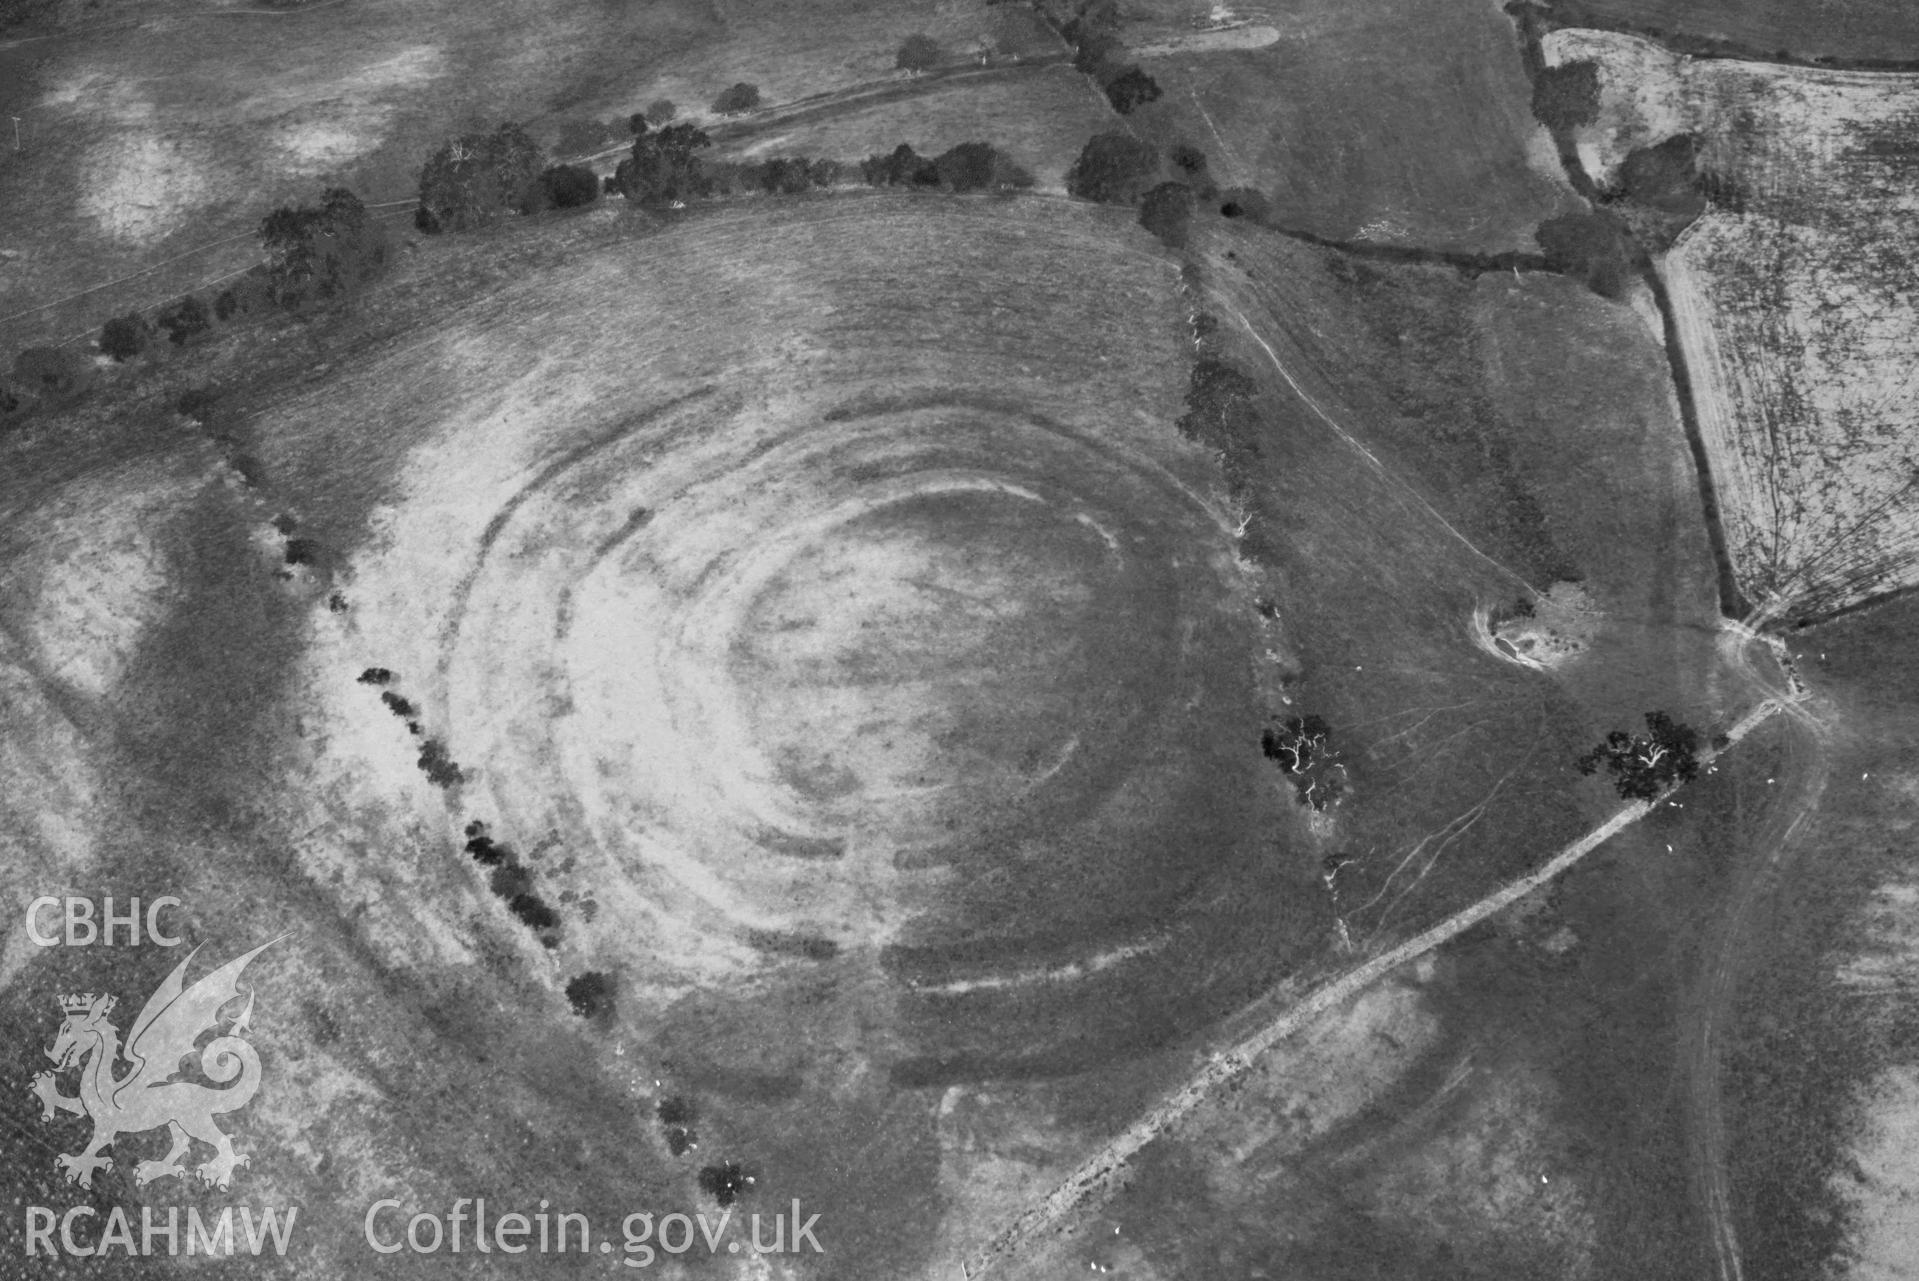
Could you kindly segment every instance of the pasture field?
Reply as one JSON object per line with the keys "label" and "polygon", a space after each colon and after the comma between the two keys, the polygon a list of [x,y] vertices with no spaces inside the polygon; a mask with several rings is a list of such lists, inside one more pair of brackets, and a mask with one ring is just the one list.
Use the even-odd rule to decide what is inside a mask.
{"label": "pasture field", "polygon": [[173,6],[131,3],[73,18],[72,31],[0,48],[0,109],[21,117],[22,149],[0,148],[0,249],[17,255],[0,260],[0,344],[8,349],[88,331],[128,306],[128,294],[110,290],[16,319],[15,313],[202,249],[131,283],[131,299],[154,304],[257,261],[255,234],[263,214],[282,201],[314,199],[326,185],[348,184],[369,203],[411,199],[423,160],[449,135],[514,119],[548,142],[567,117],[620,118],[664,95],[697,120],[717,93],[738,80],[755,82],[769,105],[889,80],[900,39],[923,30],[963,61],[982,37],[1015,53],[1058,54],[1058,42],[1022,7],[966,3],[929,8],[890,0],[840,0],[804,5],[785,0],[717,7],[680,2],[615,5],[579,0],[531,9],[512,0],[459,4],[353,0],[349,7]]}
{"label": "pasture field", "polygon": [[1833,60],[1865,65],[1907,63],[1919,58],[1919,12],[1902,0],[1840,0],[1812,5],[1791,0],[1559,0],[1548,0],[1545,7],[1552,22],[1569,27],[1615,28],[1644,35],[1686,52],[1712,51],[1759,59],[1781,56],[1800,61]]}
{"label": "pasture field", "polygon": [[[1247,440],[1244,553],[1258,569],[1295,663],[1289,710],[1324,716],[1347,771],[1348,795],[1311,823],[1339,926],[1362,955],[1516,872],[1543,846],[1582,827],[1610,798],[1569,768],[1581,745],[1657,706],[1704,727],[1741,705],[1717,669],[1715,573],[1684,438],[1656,339],[1637,314],[1552,277],[1373,262],[1217,220],[1198,234],[1196,306],[1218,318],[1218,348],[1263,384],[1258,433]],[[1399,1276],[1689,1276],[1697,1233],[1685,1199],[1683,1134],[1672,1095],[1674,988],[1735,855],[1722,834],[1765,796],[1766,744],[1598,856],[1548,897],[1492,922],[1279,1048],[1244,1080],[1145,1151],[1125,1192],[1034,1261],[1031,1276],[1102,1269],[1142,1275]],[[1475,607],[1504,606],[1571,578],[1582,584],[1590,629],[1585,649],[1552,671],[1527,669],[1473,642]]]}
{"label": "pasture field", "polygon": [[1727,542],[1742,589],[1755,602],[1796,617],[1819,616],[1919,581],[1919,444],[1915,444],[1910,352],[1919,317],[1908,282],[1913,269],[1907,226],[1919,183],[1909,124],[1919,110],[1919,77],[1680,58],[1634,36],[1559,30],[1545,39],[1550,63],[1589,59],[1601,66],[1601,118],[1578,132],[1580,155],[1597,182],[1608,183],[1629,151],[1683,131],[1700,137],[1699,163],[1714,204],[1662,260],[1707,449],[1721,494]]}
{"label": "pasture field", "polygon": [[1916,1115],[1910,1081],[1919,1065],[1910,993],[1919,960],[1919,888],[1913,884],[1910,839],[1919,815],[1919,738],[1912,727],[1919,686],[1907,640],[1916,614],[1907,596],[1796,633],[1791,645],[1806,679],[1835,712],[1827,791],[1796,847],[1769,910],[1752,933],[1758,944],[1744,966],[1728,1047],[1726,1091],[1732,1127],[1729,1152],[1736,1221],[1749,1256],[1768,1261],[1768,1276],[1811,1276],[1841,1258],[1864,1276],[1898,1276],[1913,1267],[1911,1128]]}
{"label": "pasture field", "polygon": [[[659,229],[616,217],[562,220],[505,282],[478,288],[471,263],[532,239],[506,234],[430,244],[317,344],[332,367],[241,392],[226,426],[253,482],[213,461],[202,486],[85,473],[16,517],[19,530],[55,522],[61,504],[117,512],[155,544],[46,566],[15,557],[17,581],[41,584],[9,607],[9,797],[44,788],[32,761],[74,759],[63,787],[113,778],[87,832],[22,821],[28,865],[79,868],[129,894],[158,874],[213,920],[302,926],[280,990],[328,993],[287,1009],[273,1053],[306,1059],[254,1132],[359,1154],[346,1184],[322,1188],[291,1154],[259,1169],[284,1199],[329,1206],[388,1185],[440,1206],[478,1182],[500,1197],[563,1195],[617,1223],[615,1200],[693,1208],[703,1161],[747,1161],[766,1205],[797,1196],[835,1227],[834,1276],[918,1275],[943,1224],[962,1240],[990,1230],[954,1191],[938,1106],[945,1092],[1139,1061],[1252,999],[1326,942],[1315,859],[1298,812],[1259,752],[1250,602],[1211,458],[1173,432],[1190,358],[1176,265],[1125,213],[1056,199],[974,200],[877,193],[709,209]],[[510,912],[496,876],[461,849],[475,820],[559,921],[552,948]],[[614,977],[619,1004],[597,1034],[567,1011],[563,986],[588,971]],[[651,1112],[674,1096],[697,1101],[701,1150],[673,1156]],[[364,1250],[358,1217],[320,1225],[315,1266],[341,1266]],[[464,774],[452,790],[432,786],[413,761],[430,737]],[[1131,1097],[1137,1081],[1075,1102],[1080,1128]],[[310,547],[285,573],[277,515]],[[474,1113],[514,1118],[474,1134]],[[419,733],[381,702],[403,698]],[[9,1123],[40,1126],[9,1098]],[[8,1027],[39,1026],[18,1002]]]}
{"label": "pasture field", "polygon": [[[1202,248],[1209,295],[1240,366],[1268,383],[1268,429],[1259,439],[1247,546],[1284,584],[1279,611],[1306,674],[1293,699],[1331,721],[1350,754],[1358,799],[1327,852],[1352,862],[1338,882],[1356,933],[1405,927],[1449,897],[1508,874],[1582,821],[1564,799],[1577,744],[1658,706],[1701,724],[1734,710],[1709,695],[1715,579],[1685,446],[1655,343],[1632,311],[1598,301],[1556,277],[1487,273],[1469,281],[1450,269],[1365,262],[1229,223],[1215,223]],[[1509,612],[1564,579],[1580,580],[1600,617],[1588,650],[1554,672],[1528,670],[1472,639],[1475,611]],[[1392,906],[1428,866],[1426,886],[1397,908]]]}
{"label": "pasture field", "polygon": [[[1313,4],[1244,12],[1280,29],[1279,41],[1256,49],[1146,57],[1141,62],[1164,90],[1161,100],[1132,113],[1133,127],[1162,144],[1182,139],[1204,150],[1219,186],[1255,186],[1273,198],[1275,222],[1336,240],[1482,252],[1533,251],[1532,230],[1542,219],[1583,207],[1562,176],[1548,139],[1529,111],[1530,94],[1513,25],[1495,6],[1464,6],[1428,0],[1370,0],[1362,4]],[[1146,50],[1170,31],[1164,19],[1145,19],[1122,30],[1127,44]]]}

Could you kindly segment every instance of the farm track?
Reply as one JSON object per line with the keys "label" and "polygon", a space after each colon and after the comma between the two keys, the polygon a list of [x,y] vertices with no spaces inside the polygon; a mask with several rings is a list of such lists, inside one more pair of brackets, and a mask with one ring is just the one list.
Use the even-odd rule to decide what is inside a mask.
{"label": "farm track", "polygon": [[[1144,1148],[1250,1070],[1258,1059],[1319,1016],[1350,1000],[1389,973],[1431,951],[1562,875],[1612,836],[1644,818],[1673,793],[1669,791],[1654,800],[1633,802],[1621,807],[1607,821],[1556,853],[1548,862],[1434,926],[1313,991],[1226,1050],[1211,1052],[1204,1066],[1180,1088],[1088,1158],[1044,1200],[1017,1219],[962,1265],[962,1275],[972,1281],[1008,1267],[1033,1241],[1071,1228],[1071,1220],[1104,1203],[1119,1190],[1126,1165]],[[1709,763],[1777,713],[1795,710],[1797,695],[1765,697],[1726,733],[1727,745],[1701,758]]]}
{"label": "farm track", "polygon": [[1720,918],[1707,937],[1699,974],[1679,1002],[1680,1054],[1689,1122],[1688,1148],[1692,1180],[1709,1233],[1719,1281],[1743,1281],[1745,1272],[1732,1205],[1722,1082],[1723,1043],[1737,998],[1739,974],[1755,942],[1752,931],[1786,883],[1803,848],[1800,838],[1819,807],[1831,770],[1831,725],[1805,697],[1788,671],[1786,692],[1766,680],[1751,660],[1753,633],[1743,625],[1729,625],[1721,649],[1729,664],[1754,689],[1774,698],[1788,714],[1784,760],[1776,777],[1784,783],[1739,870]]}

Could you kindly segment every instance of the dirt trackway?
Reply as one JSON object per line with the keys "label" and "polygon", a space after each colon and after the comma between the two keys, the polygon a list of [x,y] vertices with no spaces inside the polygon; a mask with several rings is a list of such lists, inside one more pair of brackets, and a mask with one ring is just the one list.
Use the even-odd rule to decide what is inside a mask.
{"label": "dirt trackway", "polygon": [[[1213,1052],[1205,1065],[1184,1085],[1086,1160],[1040,1204],[1023,1214],[961,1266],[963,1276],[973,1281],[1012,1261],[1035,1239],[1061,1228],[1070,1217],[1098,1205],[1116,1192],[1125,1167],[1141,1150],[1225,1086],[1246,1073],[1261,1056],[1320,1015],[1348,1001],[1393,970],[1429,952],[1561,875],[1615,834],[1648,815],[1671,791],[1657,799],[1626,804],[1604,823],[1555,854],[1547,863],[1440,923],[1324,985],[1227,1050]],[[1766,697],[1727,732],[1727,746],[1701,757],[1710,762],[1775,714],[1795,706],[1792,698]]]}
{"label": "dirt trackway", "polygon": [[1679,1018],[1681,1029],[1680,1056],[1688,1115],[1688,1153],[1693,1184],[1707,1228],[1719,1281],[1744,1281],[1743,1261],[1732,1214],[1721,1071],[1721,1034],[1730,1020],[1751,931],[1765,904],[1781,888],[1799,850],[1798,837],[1817,810],[1830,774],[1830,725],[1811,708],[1776,639],[1770,643],[1788,682],[1784,696],[1753,667],[1751,642],[1759,638],[1748,625],[1728,624],[1721,645],[1729,666],[1740,673],[1752,687],[1774,697],[1789,715],[1790,735],[1785,742],[1786,758],[1776,776],[1784,785],[1738,872],[1723,914],[1706,939],[1699,977],[1681,999]]}

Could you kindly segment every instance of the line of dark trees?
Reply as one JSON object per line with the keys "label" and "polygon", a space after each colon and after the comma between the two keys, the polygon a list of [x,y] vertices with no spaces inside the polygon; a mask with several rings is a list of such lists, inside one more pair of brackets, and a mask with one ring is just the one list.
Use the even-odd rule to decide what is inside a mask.
{"label": "line of dark trees", "polygon": [[1075,48],[1075,68],[1092,79],[1103,91],[1114,110],[1124,115],[1163,96],[1160,87],[1137,63],[1129,61],[1119,34],[1120,17],[1116,0],[1081,0],[1070,18],[1059,25],[1060,34]]}
{"label": "line of dark trees", "polygon": [[[391,248],[385,231],[351,190],[331,187],[316,204],[286,204],[270,212],[260,224],[260,241],[266,259],[226,287],[209,293],[191,292],[156,309],[132,311],[106,320],[94,341],[95,350],[121,365],[157,357],[166,347],[185,348],[198,342],[220,325],[260,311],[296,311],[348,296],[382,273]],[[0,424],[12,425],[39,409],[58,410],[77,402],[97,385],[99,372],[90,351],[68,347],[31,347],[17,354],[8,377],[0,378]]]}
{"label": "line of dark trees", "polygon": [[[421,172],[416,227],[428,233],[469,230],[504,218],[556,208],[573,208],[593,203],[601,196],[601,181],[589,166],[546,163],[538,147],[518,124],[504,123],[490,133],[465,134],[449,140],[428,159]],[[632,117],[644,126],[644,116]]]}
{"label": "line of dark trees", "polygon": [[[754,163],[711,162],[700,154],[712,146],[709,136],[696,126],[683,122],[656,129],[637,116],[632,154],[619,165],[607,185],[635,203],[659,208],[743,192],[790,194],[841,185],[850,175],[838,161],[822,158],[780,157]],[[906,143],[889,153],[875,154],[859,164],[859,179],[869,185],[932,188],[955,192],[1031,187],[1033,176],[989,142],[965,142],[935,156],[922,156]]]}
{"label": "line of dark trees", "polygon": [[1189,143],[1176,144],[1164,153],[1129,132],[1114,129],[1090,137],[1064,178],[1069,195],[1101,203],[1137,206],[1141,224],[1168,245],[1180,249],[1187,244],[1194,218],[1202,207],[1212,209],[1225,217],[1267,222],[1271,205],[1263,193],[1251,188],[1220,189],[1211,176],[1206,155]]}

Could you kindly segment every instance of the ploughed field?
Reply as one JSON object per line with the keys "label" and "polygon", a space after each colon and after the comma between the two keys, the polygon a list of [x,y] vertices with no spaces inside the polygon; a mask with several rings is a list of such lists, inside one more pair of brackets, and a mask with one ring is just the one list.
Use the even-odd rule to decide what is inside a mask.
{"label": "ploughed field", "polygon": [[1829,0],[1814,5],[1792,0],[1554,0],[1546,7],[1552,20],[1568,26],[1611,27],[1645,34],[1677,46],[1729,47],[1740,54],[1768,58],[1778,55],[1802,60],[1829,59],[1875,63],[1910,62],[1919,57],[1919,12],[1903,0]]}
{"label": "ploughed field", "polygon": [[1727,544],[1742,592],[1775,613],[1818,616],[1919,582],[1919,447],[1915,447],[1910,346],[1916,324],[1908,227],[1919,171],[1909,134],[1919,106],[1919,79],[1901,74],[1818,70],[1748,62],[1682,59],[1634,36],[1562,29],[1545,40],[1548,61],[1598,63],[1602,101],[1598,120],[1577,133],[1582,161],[1602,185],[1612,182],[1628,151],[1686,132],[1699,138],[1699,165],[1713,203],[1661,260],[1723,513]]}

